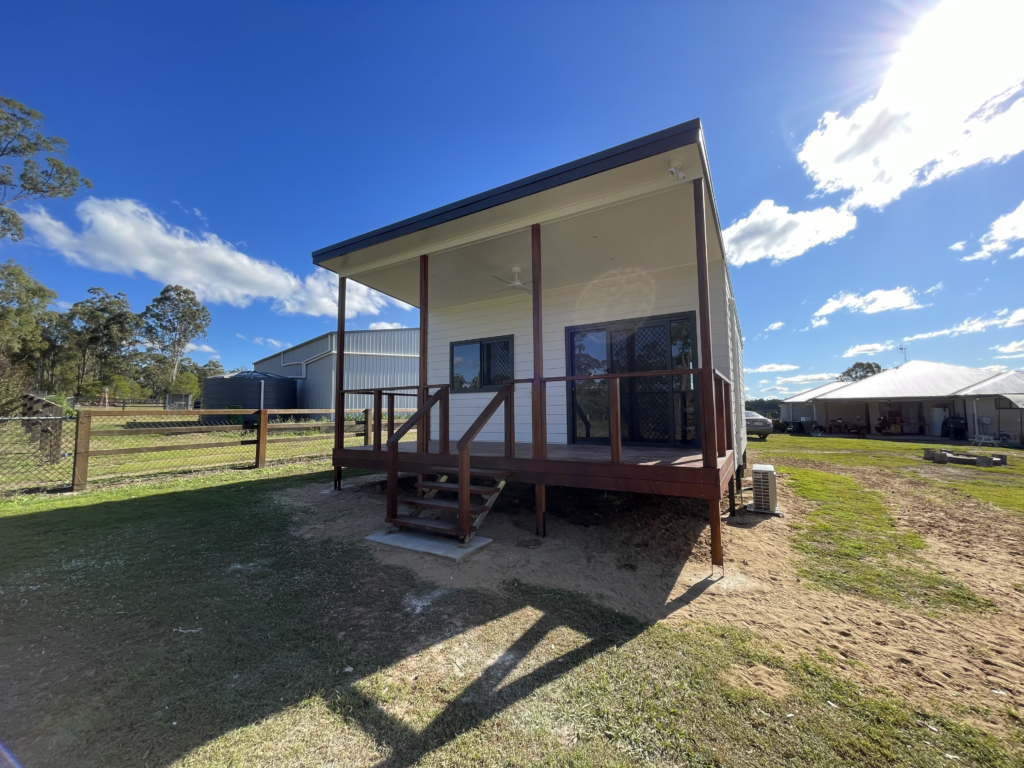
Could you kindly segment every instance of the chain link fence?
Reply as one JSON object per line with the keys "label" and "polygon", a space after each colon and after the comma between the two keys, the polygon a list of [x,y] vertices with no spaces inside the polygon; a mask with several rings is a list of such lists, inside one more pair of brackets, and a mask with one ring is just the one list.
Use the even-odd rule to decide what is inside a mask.
{"label": "chain link fence", "polygon": [[[261,411],[168,410],[127,410],[101,408],[80,410],[77,417],[26,417],[0,419],[0,493],[86,487],[87,483],[106,483],[165,474],[306,462],[330,468],[335,436],[334,413],[325,411],[262,412],[266,423],[261,440]],[[373,437],[366,434],[367,417],[372,422],[372,413],[361,411],[345,415],[344,442],[347,447],[366,445]],[[403,423],[408,414],[395,411],[394,428]],[[387,414],[382,414],[382,440],[387,441]],[[415,441],[415,429],[404,438]]]}
{"label": "chain link fence", "polygon": [[70,488],[72,480],[76,423],[75,417],[50,416],[0,417],[0,493],[27,490],[46,490]]}

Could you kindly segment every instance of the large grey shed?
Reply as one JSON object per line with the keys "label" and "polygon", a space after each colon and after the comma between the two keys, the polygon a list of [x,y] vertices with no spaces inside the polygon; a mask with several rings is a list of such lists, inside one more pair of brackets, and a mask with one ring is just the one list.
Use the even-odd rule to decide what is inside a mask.
{"label": "large grey shed", "polygon": [[[345,337],[345,390],[403,386],[418,386],[419,328],[396,329],[347,331]],[[253,370],[288,377],[297,383],[297,408],[333,409],[336,389],[337,332],[330,332],[254,362]],[[347,394],[345,407],[351,409],[372,408],[372,396]],[[396,408],[416,410],[416,401],[414,396],[396,398]]]}
{"label": "large grey shed", "polygon": [[287,377],[265,372],[251,371],[237,371],[221,375],[211,376],[205,379],[202,386],[202,409],[216,409],[239,408],[248,410],[261,408],[274,409],[293,409],[297,407],[296,382]]}

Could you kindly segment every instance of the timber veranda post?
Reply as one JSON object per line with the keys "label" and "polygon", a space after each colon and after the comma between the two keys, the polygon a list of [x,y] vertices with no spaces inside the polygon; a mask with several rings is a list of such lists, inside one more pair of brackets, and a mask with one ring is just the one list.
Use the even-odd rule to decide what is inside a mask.
{"label": "timber veranda post", "polygon": [[[429,397],[428,378],[428,356],[429,334],[428,318],[429,312],[429,259],[427,253],[419,256],[419,314],[420,312],[417,408],[423,407]],[[417,450],[424,453],[429,451],[430,418],[428,414],[417,427]]]}
{"label": "timber veranda post", "polygon": [[[707,469],[718,469],[717,428],[714,368],[712,350],[709,274],[706,233],[704,180],[702,176],[692,182],[694,205],[694,215],[700,334],[701,380],[700,396],[701,400],[702,442],[703,466]],[[708,499],[712,564],[724,566],[719,498]]]}
{"label": "timber veranda post", "polygon": [[[339,281],[338,312],[338,320],[336,346],[335,397],[335,429],[334,450],[337,451],[344,448],[345,393],[344,386],[344,363],[347,287],[347,277],[342,277]],[[342,468],[333,461],[334,465],[334,489],[340,490],[342,474]]]}
{"label": "timber veranda post", "polygon": [[[419,344],[417,410],[423,406],[429,398],[428,375],[429,327],[429,254],[422,254],[419,259]],[[430,414],[426,414],[417,426],[417,452],[429,453]],[[426,477],[422,474],[417,474],[417,482],[422,483]],[[442,417],[447,419],[447,408],[443,408]],[[417,495],[422,496],[425,492],[419,488]],[[448,433],[446,428],[441,434]]]}
{"label": "timber veranda post", "polygon": [[[546,408],[545,385],[543,378],[543,328],[542,293],[542,259],[541,228],[540,224],[532,224],[531,229],[532,328],[533,353],[532,410],[532,459],[546,459]],[[536,534],[542,536],[546,535],[546,484],[536,483],[535,491]]]}

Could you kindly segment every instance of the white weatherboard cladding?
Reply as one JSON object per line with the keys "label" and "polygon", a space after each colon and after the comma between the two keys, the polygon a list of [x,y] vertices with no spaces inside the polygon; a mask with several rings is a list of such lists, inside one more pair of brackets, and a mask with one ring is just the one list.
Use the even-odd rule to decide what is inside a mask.
{"label": "white weatherboard cladding", "polygon": [[[544,376],[567,376],[565,353],[567,327],[685,312],[698,312],[696,267],[691,265],[641,273],[625,269],[613,278],[543,292],[543,336]],[[450,371],[450,344],[454,341],[514,335],[515,378],[533,377],[532,310],[531,294],[521,294],[430,312],[429,327],[428,375],[430,384],[448,383]],[[710,282],[713,350],[715,365],[742,388],[742,371],[730,362],[730,327],[724,268],[712,262]],[[493,391],[450,395],[450,438],[459,439],[494,396]],[[548,443],[564,443],[568,440],[565,383],[555,382],[547,386]],[[516,441],[531,441],[531,387],[526,383],[515,387]],[[503,438],[504,412],[500,408],[476,439],[496,442]],[[699,346],[699,316],[695,344]],[[744,424],[742,419],[734,419],[734,427]]]}

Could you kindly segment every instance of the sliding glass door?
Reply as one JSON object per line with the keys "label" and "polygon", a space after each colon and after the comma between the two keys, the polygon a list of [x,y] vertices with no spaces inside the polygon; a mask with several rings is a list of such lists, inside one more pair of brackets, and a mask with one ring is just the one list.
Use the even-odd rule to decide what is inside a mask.
{"label": "sliding glass door", "polygon": [[[694,313],[566,329],[570,375],[587,375],[684,369],[696,366]],[[620,406],[623,443],[672,445],[695,444],[698,438],[696,398],[691,375],[628,378],[620,380]],[[568,388],[571,442],[605,444],[609,442],[608,382],[604,381],[573,382]]]}

